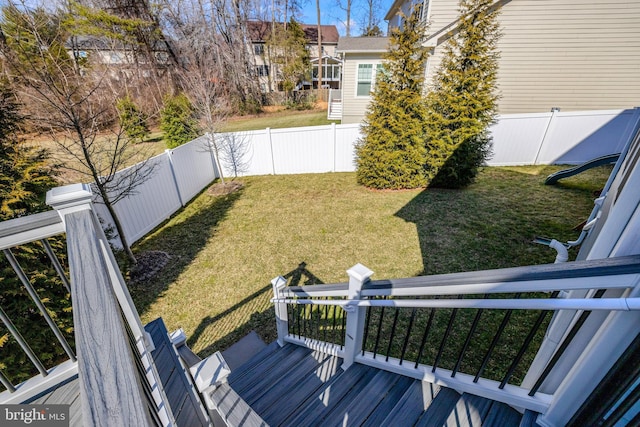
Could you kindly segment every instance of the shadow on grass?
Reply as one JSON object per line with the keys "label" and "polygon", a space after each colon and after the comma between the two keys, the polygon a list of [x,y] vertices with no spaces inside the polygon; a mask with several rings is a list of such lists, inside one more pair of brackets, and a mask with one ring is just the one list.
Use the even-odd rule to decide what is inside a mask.
{"label": "shadow on grass", "polygon": [[[142,252],[146,250],[164,251],[170,255],[170,260],[160,273],[147,281],[129,284],[129,288],[137,308],[142,313],[146,312],[150,306],[180,275],[193,261],[198,254],[207,244],[213,231],[226,217],[229,211],[242,195],[242,190],[223,196],[212,197],[203,201],[200,194],[189,204],[176,214],[185,219],[172,225],[160,225],[157,232],[152,232],[151,236],[135,248],[136,252]],[[194,208],[193,203],[204,204]]]}
{"label": "shadow on grass", "polygon": [[606,180],[607,170],[592,170],[580,177],[575,177],[555,186],[544,185],[546,175],[563,167],[545,167],[533,175],[513,168],[488,168],[482,171],[474,184],[459,190],[430,188],[421,192],[394,214],[398,217],[415,224],[423,263],[422,275],[437,274],[511,267],[521,265],[543,264],[553,262],[555,252],[547,247],[532,243],[535,236],[547,236],[561,241],[574,240],[578,235],[574,228],[588,217],[594,196]]}
{"label": "shadow on grass", "polygon": [[[199,356],[205,357],[216,351],[223,351],[232,345],[253,330],[268,344],[277,338],[276,331],[276,322],[273,306],[268,309],[251,313],[246,322],[238,326],[231,332],[198,352]],[[187,340],[187,344],[192,348],[203,335],[208,327],[227,318],[232,317],[239,312],[249,309],[260,300],[273,297],[272,286],[270,283],[217,315],[204,317],[194,332]],[[287,280],[289,286],[296,286],[320,284],[325,283],[306,268],[307,264],[303,261],[294,269],[282,276]]]}

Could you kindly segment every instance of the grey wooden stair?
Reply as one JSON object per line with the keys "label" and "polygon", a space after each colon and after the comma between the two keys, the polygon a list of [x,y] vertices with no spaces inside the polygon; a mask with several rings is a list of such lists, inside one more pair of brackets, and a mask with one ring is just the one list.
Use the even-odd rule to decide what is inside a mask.
{"label": "grey wooden stair", "polygon": [[453,390],[356,363],[346,371],[341,369],[342,359],[291,344],[281,347],[271,344],[242,366],[231,373],[228,378],[228,383],[216,388],[211,397],[229,426],[388,426],[448,426],[471,427],[481,426],[520,427],[535,427],[535,413],[529,413],[524,416],[505,404],[470,394],[460,394]]}

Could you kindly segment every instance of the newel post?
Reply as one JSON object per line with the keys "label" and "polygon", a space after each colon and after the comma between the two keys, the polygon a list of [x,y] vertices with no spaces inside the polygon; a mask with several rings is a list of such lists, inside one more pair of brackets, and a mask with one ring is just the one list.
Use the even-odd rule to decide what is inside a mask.
{"label": "newel post", "polygon": [[286,280],[283,276],[278,276],[271,281],[272,284],[274,297],[275,301],[274,306],[276,319],[277,335],[278,336],[277,341],[281,348],[285,344],[284,340],[288,333],[288,319],[287,304],[278,300],[284,299],[283,291],[286,286]]}
{"label": "newel post", "polygon": [[[347,314],[345,337],[345,348],[342,369],[346,370],[354,363],[356,355],[362,350],[365,322],[366,308],[347,304],[344,308]],[[348,270],[349,280],[348,299],[351,301],[357,301],[361,299],[361,291],[364,284],[369,281],[374,272],[361,264],[357,264]]]}

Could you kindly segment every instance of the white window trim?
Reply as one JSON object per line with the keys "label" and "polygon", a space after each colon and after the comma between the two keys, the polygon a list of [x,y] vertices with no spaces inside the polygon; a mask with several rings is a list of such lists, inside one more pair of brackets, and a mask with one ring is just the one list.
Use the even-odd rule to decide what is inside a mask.
{"label": "white window trim", "polygon": [[[357,99],[364,99],[371,98],[371,94],[375,89],[376,74],[378,67],[382,65],[382,60],[370,60],[368,61],[360,61],[355,64],[355,74],[354,97]],[[361,65],[372,65],[372,78],[370,91],[368,95],[358,95],[358,72]]]}

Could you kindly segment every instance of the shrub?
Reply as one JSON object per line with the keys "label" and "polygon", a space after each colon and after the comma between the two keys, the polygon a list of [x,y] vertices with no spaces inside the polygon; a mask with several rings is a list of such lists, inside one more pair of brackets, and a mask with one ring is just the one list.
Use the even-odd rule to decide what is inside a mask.
{"label": "shrub", "polygon": [[130,139],[136,142],[142,142],[150,133],[147,123],[147,116],[138,107],[128,95],[124,98],[118,100],[116,106],[118,113],[121,128]]}
{"label": "shrub", "polygon": [[166,97],[163,108],[161,111],[161,126],[168,148],[175,148],[198,137],[198,127],[193,108],[187,97],[183,93],[173,97]]}
{"label": "shrub", "polygon": [[357,142],[356,149],[357,182],[365,186],[380,189],[396,189],[421,187],[427,185],[424,166],[426,158],[424,123],[426,115],[425,105],[422,92],[424,67],[428,52],[422,45],[425,32],[425,28],[419,18],[419,14],[414,10],[401,29],[393,30],[390,40],[391,46],[389,52],[385,54],[383,66],[377,70],[373,98],[367,111],[362,129],[363,137]]}
{"label": "shrub", "polygon": [[428,135],[426,173],[431,186],[437,187],[458,188],[466,186],[472,182],[491,152],[491,140],[488,130],[489,126],[495,121],[498,96],[496,90],[497,69],[499,56],[496,47],[500,34],[496,10],[491,10],[492,0],[461,0],[460,5],[461,16],[458,35],[450,38],[445,46],[443,59],[434,79],[433,87],[427,95],[427,117],[426,126]]}

